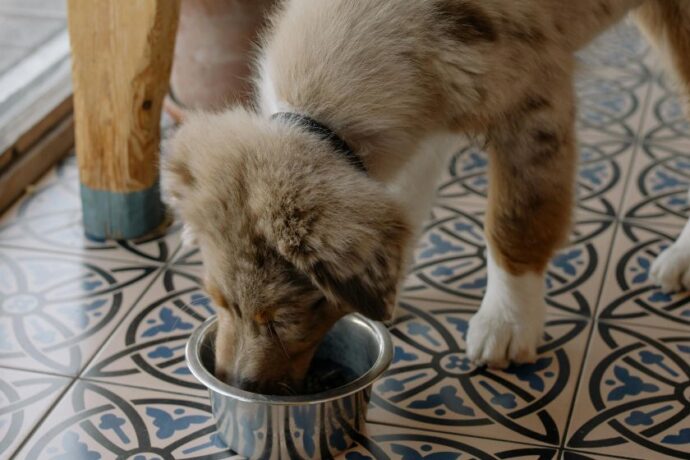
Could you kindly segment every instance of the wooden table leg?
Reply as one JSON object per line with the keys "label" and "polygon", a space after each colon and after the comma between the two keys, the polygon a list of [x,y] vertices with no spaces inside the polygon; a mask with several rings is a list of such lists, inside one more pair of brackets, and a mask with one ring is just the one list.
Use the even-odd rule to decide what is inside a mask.
{"label": "wooden table leg", "polygon": [[68,0],[68,21],[72,50],[76,147],[79,167],[85,232],[90,238],[136,238],[149,232],[160,224],[164,214],[158,186],[158,164],[161,108],[168,85],[179,13],[179,0]]}

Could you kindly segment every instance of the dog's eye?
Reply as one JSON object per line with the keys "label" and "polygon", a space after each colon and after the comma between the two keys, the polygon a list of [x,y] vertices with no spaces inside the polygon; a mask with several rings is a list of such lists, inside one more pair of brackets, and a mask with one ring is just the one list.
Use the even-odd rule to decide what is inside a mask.
{"label": "dog's eye", "polygon": [[231,305],[231,307],[237,316],[241,318],[242,316],[239,304],[236,302],[232,302]]}

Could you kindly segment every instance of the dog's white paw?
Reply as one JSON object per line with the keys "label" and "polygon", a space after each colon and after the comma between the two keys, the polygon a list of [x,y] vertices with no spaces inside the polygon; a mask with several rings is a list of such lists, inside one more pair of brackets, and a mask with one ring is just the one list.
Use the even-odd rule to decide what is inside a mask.
{"label": "dog's white paw", "polygon": [[690,289],[690,246],[683,244],[680,241],[675,243],[660,254],[654,261],[651,267],[650,273],[650,277],[653,282],[661,288],[664,293],[670,293],[679,291],[685,289]]}
{"label": "dog's white paw", "polygon": [[541,343],[546,312],[544,279],[543,275],[535,273],[527,273],[520,275],[513,275],[497,265],[491,255],[491,251],[487,251],[487,271],[488,281],[486,293],[479,310],[470,320],[467,336],[467,356],[476,364],[499,368],[507,367],[511,362],[518,363],[532,362],[536,359],[538,346]]}
{"label": "dog's white paw", "polygon": [[[475,363],[481,365],[486,364],[490,367],[497,368],[506,368],[511,362],[519,364],[536,361],[537,348],[542,342],[545,306],[523,308],[514,306],[496,305],[487,305],[492,300],[487,298],[483,301],[481,309],[470,320],[467,338],[467,356]],[[506,312],[514,312],[521,309],[525,315],[520,315],[516,318],[512,314],[506,315]],[[538,302],[544,302],[540,298]]]}

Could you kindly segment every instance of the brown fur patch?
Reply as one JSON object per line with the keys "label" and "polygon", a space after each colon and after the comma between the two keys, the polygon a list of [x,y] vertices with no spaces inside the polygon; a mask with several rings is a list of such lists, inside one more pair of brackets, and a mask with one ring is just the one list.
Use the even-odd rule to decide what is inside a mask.
{"label": "brown fur patch", "polygon": [[519,108],[518,111],[531,112],[550,108],[551,105],[547,98],[540,95],[532,95],[525,98],[524,101]]}
{"label": "brown fur patch", "polygon": [[[570,222],[570,208],[561,202],[562,197],[569,197],[571,192],[567,187],[540,187],[539,191],[527,192],[521,192],[519,196],[512,200],[506,196],[501,197],[501,207],[487,218],[487,236],[490,240],[497,264],[516,276],[528,273],[542,273],[552,256],[555,249],[562,241]],[[554,200],[553,196],[561,197]]]}
{"label": "brown fur patch", "polygon": [[271,314],[269,312],[265,311],[258,311],[254,316],[254,320],[257,324],[262,325],[264,325],[268,323],[272,320]]}
{"label": "brown fur patch", "polygon": [[598,4],[598,8],[600,13],[605,16],[611,16],[612,14],[612,10],[609,4],[608,3],[609,0],[600,0]]}
{"label": "brown fur patch", "polygon": [[185,186],[190,187],[195,184],[195,179],[188,165],[181,161],[171,161],[167,166],[170,172],[176,175],[181,183]]}
{"label": "brown fur patch", "polygon": [[528,44],[531,46],[537,46],[543,43],[546,39],[545,31],[541,30],[541,25],[535,21],[525,22],[518,22],[511,19],[504,19],[499,30],[510,40],[514,40]]}
{"label": "brown fur patch", "polygon": [[494,42],[497,38],[497,33],[493,23],[485,11],[477,4],[465,1],[451,0],[439,0],[436,4],[436,15],[440,21],[447,24],[447,32],[453,39],[466,44],[471,44],[482,41],[487,42]]}
{"label": "brown fur patch", "polygon": [[[526,99],[521,106],[523,110],[511,113],[505,121],[492,129],[489,139],[490,154],[489,207],[486,224],[487,236],[497,264],[516,276],[529,272],[542,273],[556,249],[565,239],[569,228],[575,168],[576,149],[573,136],[569,134],[573,129],[574,116],[571,110],[574,95],[564,91],[558,94],[558,104],[553,103],[553,97],[546,94]],[[570,85],[567,80],[562,82],[566,88]]]}
{"label": "brown fur patch", "polygon": [[534,164],[541,164],[558,158],[558,153],[561,146],[561,141],[558,134],[555,130],[546,129],[538,129],[533,133],[534,147],[532,154],[529,159],[529,163]]}

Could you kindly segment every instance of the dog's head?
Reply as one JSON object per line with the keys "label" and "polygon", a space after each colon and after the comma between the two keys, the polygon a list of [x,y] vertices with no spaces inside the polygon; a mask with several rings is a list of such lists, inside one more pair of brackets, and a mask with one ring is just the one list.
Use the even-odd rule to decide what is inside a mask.
{"label": "dog's head", "polygon": [[162,186],[165,200],[176,211],[200,248],[206,272],[205,286],[218,308],[219,326],[216,344],[216,373],[220,378],[246,389],[283,394],[300,386],[318,344],[335,321],[349,312],[359,312],[377,321],[391,316],[405,261],[411,233],[401,209],[384,187],[353,167],[326,143],[300,128],[278,120],[268,121],[239,108],[220,114],[198,114],[188,119],[171,141],[170,150],[162,162]]}

